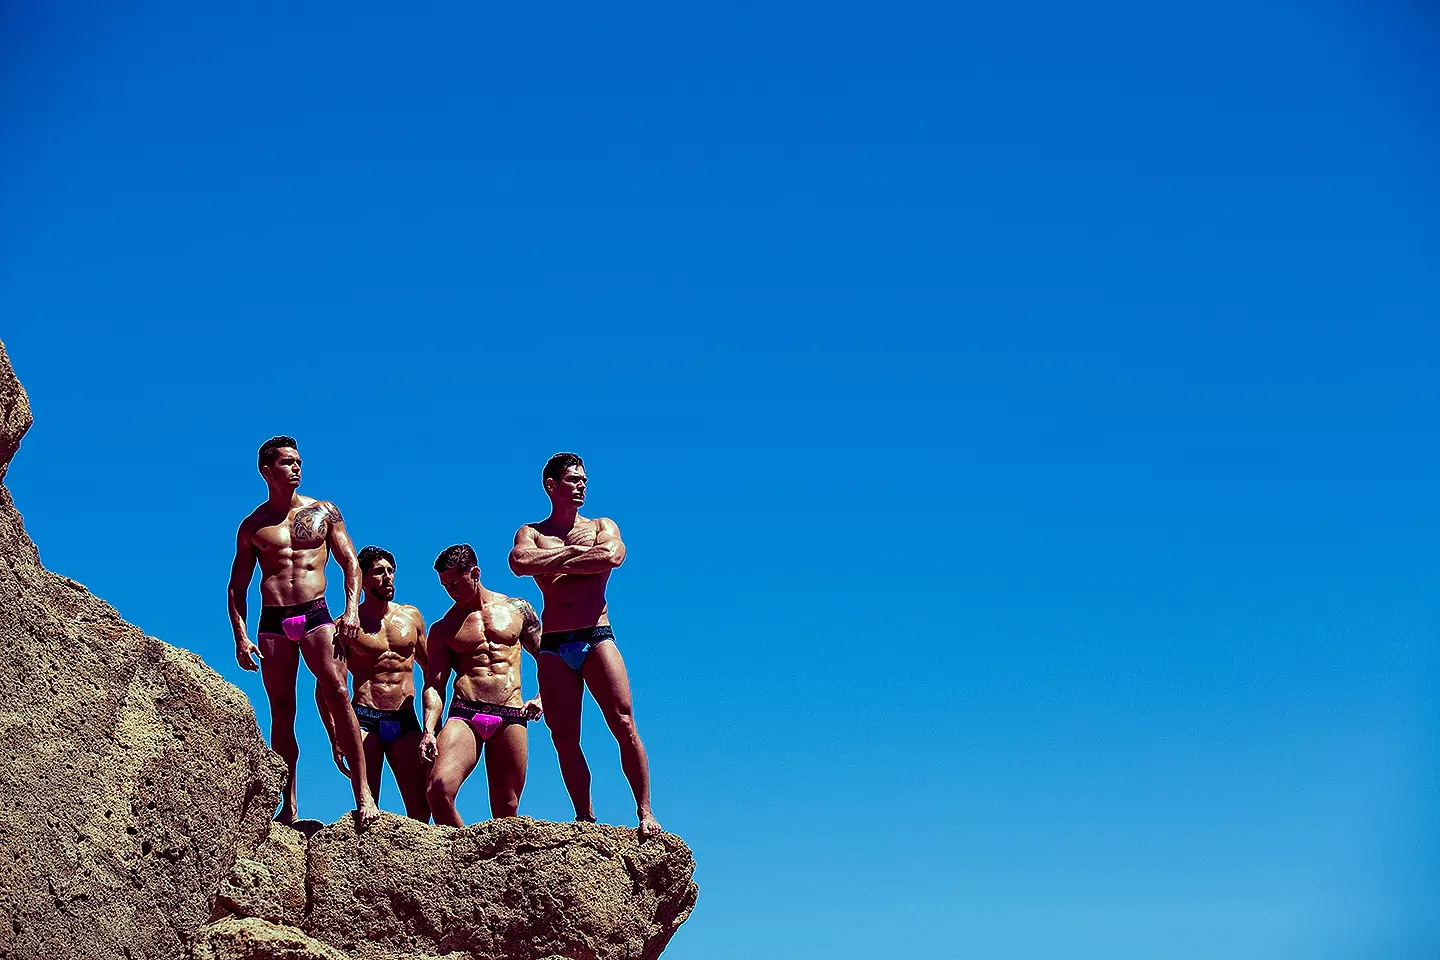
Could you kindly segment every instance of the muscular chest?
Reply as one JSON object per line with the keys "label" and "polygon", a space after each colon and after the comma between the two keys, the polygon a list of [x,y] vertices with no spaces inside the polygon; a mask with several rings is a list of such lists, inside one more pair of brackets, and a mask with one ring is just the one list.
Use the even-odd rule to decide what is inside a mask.
{"label": "muscular chest", "polygon": [[253,536],[253,541],[257,549],[264,553],[279,553],[289,550],[311,550],[324,546],[329,533],[328,511],[319,503],[295,509],[284,521],[260,527]]}
{"label": "muscular chest", "polygon": [[537,532],[536,545],[542,548],[554,548],[564,546],[592,546],[596,543],[597,527],[597,522],[588,519],[576,523],[569,531],[548,533]]}
{"label": "muscular chest", "polygon": [[478,653],[486,649],[501,650],[515,646],[518,642],[522,625],[521,617],[507,605],[489,605],[484,611],[470,614],[457,632],[452,643],[458,652]]}
{"label": "muscular chest", "polygon": [[399,659],[409,659],[414,656],[417,643],[417,635],[415,630],[409,623],[393,620],[387,620],[375,631],[366,630],[364,623],[352,647],[352,655],[370,659],[377,659],[388,654]]}

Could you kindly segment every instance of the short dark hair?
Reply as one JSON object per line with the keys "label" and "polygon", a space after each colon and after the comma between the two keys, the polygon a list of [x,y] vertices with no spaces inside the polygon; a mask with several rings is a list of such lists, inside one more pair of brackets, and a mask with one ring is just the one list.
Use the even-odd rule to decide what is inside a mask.
{"label": "short dark hair", "polygon": [[367,573],[370,567],[378,560],[382,559],[388,562],[394,570],[395,566],[395,557],[388,551],[375,545],[370,545],[361,550],[358,555],[358,563],[362,573]]}
{"label": "short dark hair", "polygon": [[552,456],[547,462],[542,472],[542,479],[559,479],[569,467],[575,466],[583,468],[583,459],[575,453],[561,452]]}
{"label": "short dark hair", "polygon": [[478,566],[478,560],[474,551],[469,544],[458,544],[446,548],[437,558],[434,565],[436,571],[441,573],[451,570],[467,571]]}
{"label": "short dark hair", "polygon": [[275,451],[286,447],[298,449],[297,441],[292,437],[282,435],[273,437],[260,446],[258,453],[258,463],[260,467],[269,466]]}

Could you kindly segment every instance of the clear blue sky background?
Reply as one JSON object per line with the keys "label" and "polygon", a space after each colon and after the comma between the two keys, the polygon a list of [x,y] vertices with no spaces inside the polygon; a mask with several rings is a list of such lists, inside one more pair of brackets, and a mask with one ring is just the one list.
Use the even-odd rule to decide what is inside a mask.
{"label": "clear blue sky background", "polygon": [[[594,511],[617,518],[630,549],[610,604],[653,763],[657,815],[695,848],[702,899],[666,956],[1092,958],[1425,958],[1440,950],[1435,515],[1440,122],[1437,22],[1423,5],[1315,2],[1185,9],[1150,3],[655,5],[650,7],[314,4],[224,14],[203,3],[9,6],[0,61],[0,325],[37,417],[7,480],[49,567],[82,580],[148,632],[198,652],[266,711],[259,680],[234,666],[223,592],[237,522],[264,494],[253,451],[275,432],[300,437],[309,493],[338,501],[359,544],[384,544],[399,557],[399,596],[435,619],[447,606],[429,563],[451,541],[474,543],[490,587],[539,600],[503,563],[515,526],[544,515],[539,466],[560,448],[586,456]],[[302,726],[302,810],[334,820],[350,803],[312,714]],[[601,818],[634,823],[612,741],[591,712],[585,731]],[[524,814],[564,819],[570,814],[547,735],[535,728]],[[471,783],[461,813],[484,816],[483,788]]]}

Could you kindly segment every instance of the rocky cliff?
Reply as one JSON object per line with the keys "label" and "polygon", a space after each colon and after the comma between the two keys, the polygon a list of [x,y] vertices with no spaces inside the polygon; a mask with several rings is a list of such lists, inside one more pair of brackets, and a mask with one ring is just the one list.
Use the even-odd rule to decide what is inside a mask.
{"label": "rocky cliff", "polygon": [[[146,636],[78,582],[46,571],[5,486],[0,485],[0,810],[0,958],[100,960],[314,958],[420,959],[432,957],[597,960],[656,957],[696,902],[692,856],[682,841],[668,834],[639,845],[630,829],[512,819],[457,829],[430,826],[388,815],[374,829],[357,836],[348,818],[307,838],[297,830],[270,824],[285,768],[264,743],[246,697],[191,653]],[[32,421],[27,398],[0,343],[0,481]]]}

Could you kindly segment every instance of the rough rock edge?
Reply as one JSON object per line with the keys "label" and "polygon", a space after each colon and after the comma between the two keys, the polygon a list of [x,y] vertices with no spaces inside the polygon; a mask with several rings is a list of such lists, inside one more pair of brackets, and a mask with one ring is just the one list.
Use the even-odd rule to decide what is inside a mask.
{"label": "rough rock edge", "polygon": [[33,422],[27,394],[15,374],[3,342],[0,342],[0,385],[14,385],[14,395],[8,398],[0,391],[0,403],[4,404],[0,411],[0,482],[4,479],[7,469],[23,438]]}
{"label": "rough rock edge", "polygon": [[[268,836],[256,846],[250,857],[238,857],[231,872],[217,891],[210,920],[198,929],[190,952],[193,960],[353,960],[354,955],[316,937],[307,928],[313,905],[311,881],[312,838],[291,827],[272,822]],[[688,919],[698,899],[698,886],[688,877],[686,893],[669,909],[663,899],[654,921],[661,931],[635,960],[656,960],[682,924]],[[508,842],[504,834],[530,817],[504,821],[483,821],[460,829],[481,833],[482,860],[498,855]],[[571,841],[607,854],[584,834],[603,833],[613,840],[628,840],[633,829],[597,824],[547,824],[572,828],[576,835]],[[298,889],[303,900],[297,910],[265,897],[264,882]],[[349,815],[325,827],[320,833],[358,838]],[[671,851],[677,846],[691,856],[688,846],[676,835],[665,833],[648,841]],[[435,960],[435,954],[385,951],[386,960]],[[628,851],[620,859],[638,884],[637,867]],[[382,810],[382,822],[387,819],[409,825],[409,820]],[[557,954],[538,960],[569,960]],[[247,883],[250,878],[262,878],[261,882]],[[297,852],[301,862],[293,864]]]}
{"label": "rough rock edge", "polygon": [[[79,956],[76,951],[93,949],[113,956],[184,956],[220,881],[265,838],[270,818],[284,775],[284,762],[264,745],[257,727],[248,772],[233,766],[250,788],[234,795],[234,821],[173,819],[163,837],[143,837],[150,804],[140,806],[141,793],[131,793],[128,818],[120,805],[104,810],[106,821],[86,819],[100,808],[67,806],[47,821],[22,804],[25,787],[11,770],[5,786],[22,791],[0,817],[0,835],[39,856],[25,859],[18,845],[7,900],[14,913],[0,931],[0,957]],[[16,716],[58,724],[62,735],[78,722],[109,727],[112,739],[99,750],[76,755],[73,768],[82,779],[118,772],[106,765],[119,757],[133,787],[145,780],[148,765],[166,766],[192,726],[196,708],[223,715],[226,720],[255,720],[249,699],[193,653],[147,636],[79,582],[46,569],[5,484],[0,482],[0,576],[7,596],[21,606],[0,610],[3,628],[39,638],[35,628],[104,633],[111,649],[130,652],[103,659],[96,674],[76,679],[110,695],[111,711],[91,720],[77,721],[73,710],[35,711],[38,672],[60,665],[54,657],[29,658],[23,645],[2,651],[6,667],[19,684],[17,699],[0,710],[0,726],[15,725]],[[0,341],[0,478],[2,482],[34,420],[27,393],[16,375],[4,343]],[[161,868],[148,877],[125,865],[125,838],[117,832],[126,819],[140,830],[126,830],[143,857],[149,840],[165,840],[171,847],[157,855],[201,874],[199,883],[187,886],[187,908],[163,897],[162,885],[184,874]],[[128,753],[121,718],[148,713],[168,746]],[[137,899],[95,897],[91,885],[112,890],[133,885],[144,894]],[[67,834],[64,848],[45,846],[62,824]],[[35,623],[19,619],[26,608],[42,615]],[[47,929],[38,942],[57,950],[37,953],[36,932]],[[67,875],[61,860],[79,857]],[[191,832],[198,823],[207,832],[203,839]],[[187,694],[198,697],[193,704],[181,703]],[[147,685],[157,690],[154,697],[143,695]]]}

